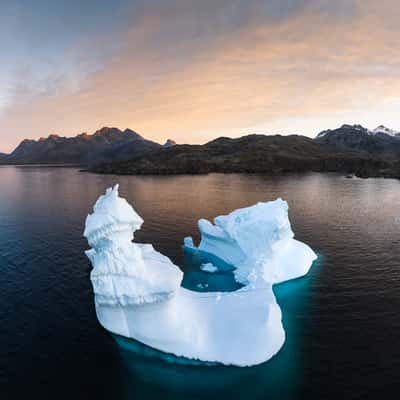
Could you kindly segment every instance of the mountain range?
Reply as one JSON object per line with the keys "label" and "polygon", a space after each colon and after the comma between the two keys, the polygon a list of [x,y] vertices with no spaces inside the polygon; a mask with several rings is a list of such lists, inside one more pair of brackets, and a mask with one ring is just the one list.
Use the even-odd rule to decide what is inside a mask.
{"label": "mountain range", "polygon": [[214,140],[203,145],[176,145],[171,148],[161,148],[145,155],[138,156],[131,160],[122,162],[104,163],[93,166],[88,170],[99,173],[126,174],[170,174],[224,172],[272,173],[318,171],[342,172],[346,174],[353,174],[363,177],[373,176],[394,177],[400,177],[400,136],[395,132],[386,133],[387,128],[381,127],[371,131],[359,125],[344,125],[337,129],[322,132],[314,139],[298,135],[283,136],[279,135],[250,135],[235,139],[223,137]]}
{"label": "mountain range", "polygon": [[203,145],[179,145],[170,139],[163,145],[148,140],[128,128],[123,131],[116,128],[103,128],[90,135],[84,133],[72,138],[68,138],[52,135],[45,139],[33,140],[24,140],[10,155],[0,155],[0,163],[49,164],[75,164],[86,165],[91,172],[121,174],[170,174],[224,172],[278,173],[283,172],[326,171],[337,171],[364,177],[371,176],[400,177],[400,133],[383,126],[370,130],[360,125],[345,125],[338,128],[321,132],[314,139],[299,135],[250,135],[237,138],[220,137]]}
{"label": "mountain range", "polygon": [[10,155],[0,155],[0,161],[9,163],[18,164],[90,164],[100,162],[131,159],[139,155],[142,155],[162,147],[161,145],[152,141],[146,139],[132,130],[128,129],[122,131],[117,128],[112,128],[104,127],[92,134],[83,133],[73,137],[61,137],[57,135],[51,135],[46,138],[41,138],[37,140],[24,139]]}

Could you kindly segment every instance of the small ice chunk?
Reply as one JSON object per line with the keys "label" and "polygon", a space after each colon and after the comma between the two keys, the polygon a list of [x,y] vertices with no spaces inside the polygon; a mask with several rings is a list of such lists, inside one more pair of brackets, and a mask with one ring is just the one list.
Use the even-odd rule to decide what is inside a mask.
{"label": "small ice chunk", "polygon": [[198,283],[196,286],[200,289],[206,289],[209,285],[206,283]]}
{"label": "small ice chunk", "polygon": [[188,248],[194,247],[194,245],[193,238],[190,236],[184,238],[184,246],[186,247],[190,247]]}
{"label": "small ice chunk", "polygon": [[205,272],[212,273],[214,273],[218,271],[218,268],[216,266],[211,263],[204,263],[200,265],[200,269]]}

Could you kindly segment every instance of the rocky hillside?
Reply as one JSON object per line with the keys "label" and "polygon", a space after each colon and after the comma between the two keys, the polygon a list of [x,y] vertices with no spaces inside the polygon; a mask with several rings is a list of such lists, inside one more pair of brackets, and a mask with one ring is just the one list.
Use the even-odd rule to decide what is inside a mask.
{"label": "rocky hillside", "polygon": [[171,147],[176,145],[177,144],[174,140],[170,139],[166,139],[168,140],[164,143],[163,147]]}
{"label": "rocky hillside", "polygon": [[36,140],[24,140],[19,145],[11,154],[0,157],[0,162],[7,163],[36,164],[88,164],[101,162],[132,159],[138,156],[158,149],[163,147],[159,144],[145,139],[137,133],[129,129],[122,131],[116,128],[111,128],[105,127],[92,134],[88,134],[84,133],[70,138],[54,135]]}
{"label": "rocky hillside", "polygon": [[182,174],[186,173],[195,174],[215,172],[234,172],[267,173],[272,174],[286,172],[324,171],[339,171],[345,173],[354,173],[360,176],[400,176],[398,165],[378,157],[371,157],[367,153],[342,151],[307,137],[294,135],[288,136],[279,136],[250,135],[235,139],[222,137],[203,145],[177,145],[155,151],[144,156],[140,156],[125,162],[99,164],[91,168],[90,171],[100,173],[123,174]]}
{"label": "rocky hillside", "polygon": [[337,129],[324,131],[318,134],[315,140],[319,144],[330,147],[332,151],[339,151],[352,154],[356,156],[360,155],[394,161],[400,160],[400,134],[397,132],[382,126],[372,130],[367,129],[360,125],[343,125]]}

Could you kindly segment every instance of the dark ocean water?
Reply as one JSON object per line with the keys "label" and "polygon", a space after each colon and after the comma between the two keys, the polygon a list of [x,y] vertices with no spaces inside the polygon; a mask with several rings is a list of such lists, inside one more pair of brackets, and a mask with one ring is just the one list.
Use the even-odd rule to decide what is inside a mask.
{"label": "dark ocean water", "polygon": [[[360,180],[325,174],[288,175],[279,177],[248,175],[223,175],[164,177],[120,177],[92,175],[65,168],[25,168],[1,167],[0,172],[0,399],[26,398],[53,399],[215,399],[360,399],[397,398],[400,388],[400,181],[378,179]],[[196,221],[201,217],[210,218],[253,203],[282,197],[289,202],[291,223],[297,238],[309,244],[320,255],[308,276],[276,287],[275,292],[282,309],[287,339],[281,352],[269,362],[253,368],[214,367],[190,364],[183,360],[161,354],[135,342],[112,337],[97,324],[89,276],[90,266],[83,253],[88,246],[82,236],[84,220],[96,199],[106,187],[120,182],[120,194],[128,199],[145,221],[142,230],[136,234],[137,241],[150,242],[184,269],[194,268],[182,255],[183,236],[192,235],[198,240]]]}

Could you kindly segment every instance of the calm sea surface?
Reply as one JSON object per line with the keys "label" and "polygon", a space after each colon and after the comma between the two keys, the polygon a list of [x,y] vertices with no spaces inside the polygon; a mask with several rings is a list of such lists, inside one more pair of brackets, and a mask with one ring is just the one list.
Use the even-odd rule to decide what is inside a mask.
{"label": "calm sea surface", "polygon": [[[51,399],[221,399],[373,399],[398,398],[400,384],[400,181],[373,179],[361,180],[326,174],[289,175],[278,177],[254,175],[223,175],[164,177],[121,177],[92,175],[66,168],[27,168],[1,167],[0,172],[0,399],[26,398]],[[164,355],[135,342],[114,338],[101,328],[96,319],[89,276],[90,266],[83,253],[88,245],[82,237],[84,220],[98,196],[109,186],[120,182],[120,191],[145,220],[142,230],[136,234],[137,241],[150,242],[185,270],[198,268],[182,256],[183,236],[192,235],[198,241],[197,220],[202,217],[209,219],[237,208],[280,197],[288,200],[291,223],[297,238],[309,244],[320,255],[307,277],[275,287],[275,292],[282,309],[287,339],[281,352],[269,362],[251,368],[193,365],[184,360]],[[198,280],[206,279],[205,274],[199,273]]]}

